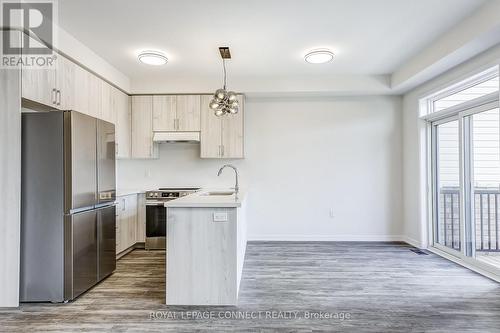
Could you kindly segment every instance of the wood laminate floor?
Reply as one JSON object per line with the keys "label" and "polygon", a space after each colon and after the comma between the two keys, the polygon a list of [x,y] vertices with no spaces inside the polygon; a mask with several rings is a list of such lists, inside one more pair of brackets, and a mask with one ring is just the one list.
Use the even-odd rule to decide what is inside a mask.
{"label": "wood laminate floor", "polygon": [[248,245],[240,293],[239,307],[171,307],[164,305],[165,283],[164,252],[136,250],[121,259],[114,274],[71,304],[22,304],[19,309],[0,311],[0,332],[71,332],[171,332],[220,331],[272,332],[276,331],[299,332],[324,331],[337,332],[500,332],[500,285],[473,272],[435,255],[419,255],[409,250],[410,246],[399,243],[347,243],[255,242]]}

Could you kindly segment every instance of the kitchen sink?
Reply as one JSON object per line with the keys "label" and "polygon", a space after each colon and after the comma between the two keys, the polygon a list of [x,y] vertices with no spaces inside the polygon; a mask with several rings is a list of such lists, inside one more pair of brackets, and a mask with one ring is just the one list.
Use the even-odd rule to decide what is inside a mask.
{"label": "kitchen sink", "polygon": [[207,192],[200,195],[207,196],[229,196],[234,194],[236,192],[232,191],[215,191],[211,192]]}

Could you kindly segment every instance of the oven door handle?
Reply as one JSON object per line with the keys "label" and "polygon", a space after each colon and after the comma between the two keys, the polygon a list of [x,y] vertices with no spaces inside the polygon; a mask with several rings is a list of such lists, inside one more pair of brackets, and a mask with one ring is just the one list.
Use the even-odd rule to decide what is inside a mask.
{"label": "oven door handle", "polygon": [[146,206],[163,206],[165,202],[146,202]]}

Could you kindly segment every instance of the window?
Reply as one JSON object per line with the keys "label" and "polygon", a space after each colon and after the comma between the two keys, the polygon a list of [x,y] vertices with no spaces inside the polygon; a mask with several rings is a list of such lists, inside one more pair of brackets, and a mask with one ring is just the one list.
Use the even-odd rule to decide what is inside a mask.
{"label": "window", "polygon": [[433,111],[437,112],[450,107],[490,94],[499,90],[499,78],[497,74],[496,76],[479,83],[463,90],[457,92],[445,97],[443,97],[433,101]]}
{"label": "window", "polygon": [[422,100],[421,105],[426,106],[421,108],[421,115],[426,116],[434,113],[441,112],[446,110],[477,99],[499,91],[499,67],[496,66],[489,69],[460,82],[450,86],[427,97]]}

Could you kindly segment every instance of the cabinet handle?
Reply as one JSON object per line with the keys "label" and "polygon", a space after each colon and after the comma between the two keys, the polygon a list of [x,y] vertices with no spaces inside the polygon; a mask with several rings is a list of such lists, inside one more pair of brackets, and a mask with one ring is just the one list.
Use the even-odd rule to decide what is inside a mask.
{"label": "cabinet handle", "polygon": [[62,91],[58,90],[56,92],[56,101],[58,106],[62,105],[61,104],[61,92]]}
{"label": "cabinet handle", "polygon": [[52,90],[52,104],[57,104],[57,100],[55,99],[57,99],[56,94],[57,96],[57,91],[54,87]]}
{"label": "cabinet handle", "polygon": [[224,152],[225,154],[224,149],[224,145],[221,145],[222,151],[222,157],[224,157]]}

